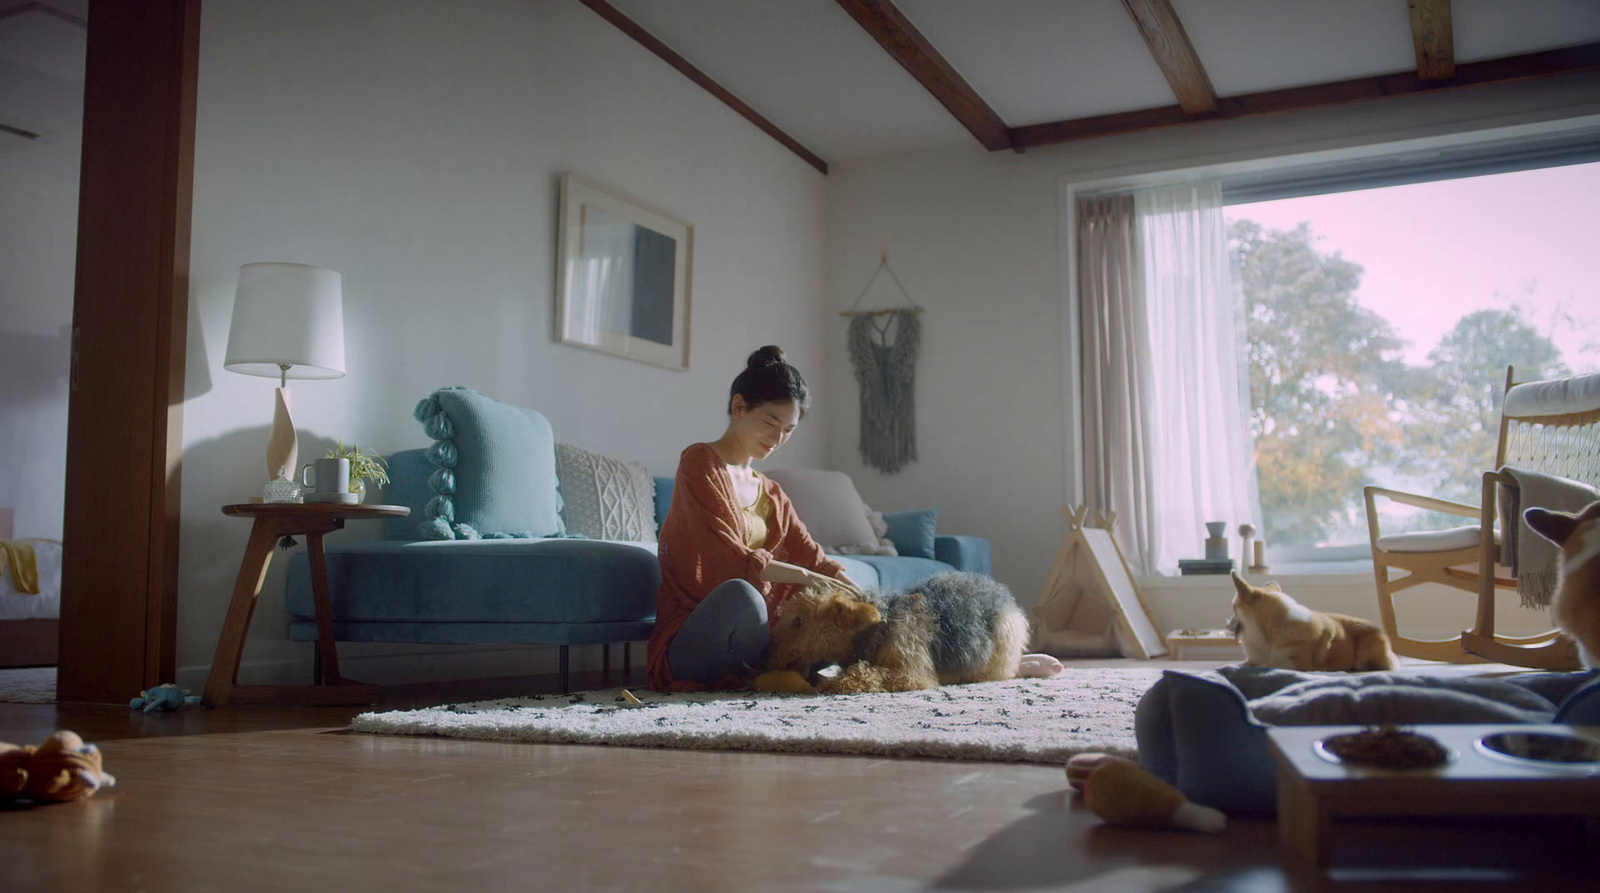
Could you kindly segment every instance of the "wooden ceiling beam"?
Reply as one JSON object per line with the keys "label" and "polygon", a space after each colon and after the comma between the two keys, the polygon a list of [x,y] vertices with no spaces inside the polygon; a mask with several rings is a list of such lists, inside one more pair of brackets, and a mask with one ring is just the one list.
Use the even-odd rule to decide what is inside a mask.
{"label": "wooden ceiling beam", "polygon": [[1540,78],[1600,69],[1600,42],[1455,66],[1455,77],[1447,82],[1425,81],[1414,71],[1220,98],[1216,113],[1191,116],[1178,105],[1032,125],[1012,129],[1013,146],[1019,151],[1027,148],[1205,121],[1234,119],[1359,101]]}
{"label": "wooden ceiling beam", "polygon": [[[1169,84],[1183,111],[1191,115],[1215,112],[1218,107],[1215,91],[1188,37],[1169,0],[1123,0],[1123,4],[1136,24],[1151,53]],[[1441,0],[1445,4],[1448,17],[1448,0]]]}
{"label": "wooden ceiling beam", "polygon": [[1408,0],[1408,7],[1417,64],[1417,76],[1424,81],[1446,81],[1455,77],[1456,67],[1453,48],[1452,12],[1450,0]]}
{"label": "wooden ceiling beam", "polygon": [[840,6],[947,109],[986,148],[992,150],[1011,148],[1010,131],[1005,123],[890,0],[837,0]]}
{"label": "wooden ceiling beam", "polygon": [[653,35],[604,0],[579,0],[586,6],[624,33],[639,43],[797,155],[825,175],[829,172],[827,162],[804,146]]}

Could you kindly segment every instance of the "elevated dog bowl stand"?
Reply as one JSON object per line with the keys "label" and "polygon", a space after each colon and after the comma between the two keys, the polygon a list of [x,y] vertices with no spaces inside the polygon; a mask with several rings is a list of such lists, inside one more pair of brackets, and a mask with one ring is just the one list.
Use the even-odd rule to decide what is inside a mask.
{"label": "elevated dog bowl stand", "polygon": [[1270,727],[1267,734],[1278,763],[1277,821],[1281,841],[1320,868],[1329,864],[1329,830],[1334,819],[1357,817],[1452,816],[1587,816],[1590,836],[1600,833],[1600,775],[1568,764],[1546,764],[1485,754],[1475,743],[1485,735],[1501,732],[1547,733],[1578,736],[1600,742],[1600,727],[1497,725],[1432,725],[1404,727],[1439,741],[1452,755],[1451,761],[1435,769],[1385,770],[1346,766],[1319,755],[1315,743],[1335,735],[1363,731],[1359,726]]}

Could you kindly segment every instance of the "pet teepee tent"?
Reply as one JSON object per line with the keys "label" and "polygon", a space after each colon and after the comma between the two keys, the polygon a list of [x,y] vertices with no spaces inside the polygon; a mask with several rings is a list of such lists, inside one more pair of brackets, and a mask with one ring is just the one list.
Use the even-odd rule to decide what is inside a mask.
{"label": "pet teepee tent", "polygon": [[1087,506],[1068,507],[1069,532],[1056,558],[1039,601],[1032,612],[1033,649],[1062,657],[1106,656],[1118,654],[1147,660],[1167,654],[1167,644],[1111,533],[1116,514],[1100,513],[1098,527],[1089,527]]}

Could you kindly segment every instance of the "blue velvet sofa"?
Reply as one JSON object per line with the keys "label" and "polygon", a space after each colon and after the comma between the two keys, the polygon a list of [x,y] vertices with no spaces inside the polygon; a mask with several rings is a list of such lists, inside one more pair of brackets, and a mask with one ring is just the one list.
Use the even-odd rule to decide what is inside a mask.
{"label": "blue velvet sofa", "polygon": [[[660,571],[652,545],[566,537],[423,540],[418,526],[433,495],[429,482],[436,469],[423,449],[398,452],[389,458],[390,483],[383,501],[411,508],[411,518],[385,520],[382,540],[345,541],[347,537],[332,537],[326,547],[335,640],[389,643],[553,645],[560,648],[561,689],[567,690],[570,645],[632,643],[650,638]],[[860,585],[896,589],[909,587],[949,569],[991,574],[990,544],[979,536],[935,536],[934,558],[834,555]],[[307,555],[302,550],[289,559],[287,598],[291,640],[316,642],[317,634]],[[673,478],[657,477],[655,481],[655,519],[658,530],[672,499]]]}

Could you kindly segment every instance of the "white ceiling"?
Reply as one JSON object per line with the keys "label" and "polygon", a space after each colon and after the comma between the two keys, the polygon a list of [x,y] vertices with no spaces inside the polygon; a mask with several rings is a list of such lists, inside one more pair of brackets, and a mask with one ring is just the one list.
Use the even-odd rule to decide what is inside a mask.
{"label": "white ceiling", "polygon": [[[609,0],[613,5],[808,148],[830,161],[952,144],[976,144],[975,139],[832,0]],[[1174,105],[1172,93],[1121,0],[896,0],[897,6],[1010,127]],[[1416,66],[1406,0],[1172,0],[1219,97],[1405,71]],[[1600,0],[1452,0],[1455,58],[1469,62],[1600,41]]]}
{"label": "white ceiling", "polygon": [[[948,145],[977,145],[976,140],[833,0],[611,0],[612,4],[823,159],[833,161]],[[897,6],[1010,127],[1174,105],[1175,99],[1121,0],[896,0]],[[1219,97],[1404,71],[1415,64],[1405,0],[1171,0]],[[40,9],[0,18],[0,121],[44,133],[66,124],[51,108],[82,102],[66,85],[82,86],[84,29]],[[1468,62],[1600,41],[1600,0],[1452,0],[1455,58]],[[44,4],[0,1],[0,10],[44,5],[83,19],[89,0],[45,0]]]}
{"label": "white ceiling", "polygon": [[[45,141],[76,134],[80,128],[86,42],[85,28],[42,7],[49,7],[81,20],[87,13],[87,0],[52,0],[48,3],[0,3],[0,124],[37,134]],[[0,152],[21,151],[40,142],[0,130]]]}

